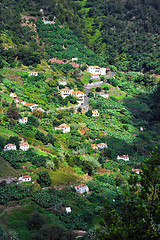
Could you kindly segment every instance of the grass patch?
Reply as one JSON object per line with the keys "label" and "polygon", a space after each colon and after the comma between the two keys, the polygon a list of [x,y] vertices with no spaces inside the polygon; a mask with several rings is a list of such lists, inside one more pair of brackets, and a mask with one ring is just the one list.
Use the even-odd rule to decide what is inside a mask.
{"label": "grass patch", "polygon": [[84,71],[83,76],[81,79],[82,83],[89,83],[90,79],[90,77],[91,73],[87,72],[85,72]]}
{"label": "grass patch", "polygon": [[81,177],[77,176],[75,173],[73,168],[69,167],[60,167],[59,169],[54,172],[55,171],[48,170],[49,173],[52,179],[52,184],[55,185],[68,185],[73,184],[81,180]]}
{"label": "grass patch", "polygon": [[9,165],[7,163],[1,156],[0,159],[0,177],[4,177],[11,176],[15,177],[20,173],[17,171]]}

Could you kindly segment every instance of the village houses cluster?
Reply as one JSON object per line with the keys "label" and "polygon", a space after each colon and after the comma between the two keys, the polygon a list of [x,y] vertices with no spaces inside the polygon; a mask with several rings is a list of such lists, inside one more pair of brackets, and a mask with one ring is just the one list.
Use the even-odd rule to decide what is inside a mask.
{"label": "village houses cluster", "polygon": [[[20,99],[18,99],[16,94],[15,93],[11,93],[10,96],[15,100],[13,101],[17,104],[21,104],[25,106],[30,108],[32,110],[30,111],[38,110],[44,112],[44,110],[42,108],[38,107],[38,105],[34,103],[28,103]],[[23,123],[22,121],[21,123]]]}
{"label": "village houses cluster", "polygon": [[[5,151],[12,150],[17,150],[17,148],[15,144],[10,143],[6,145],[5,145],[3,150]],[[29,144],[25,142],[20,142],[19,144],[19,148],[23,151],[27,151],[29,148]]]}

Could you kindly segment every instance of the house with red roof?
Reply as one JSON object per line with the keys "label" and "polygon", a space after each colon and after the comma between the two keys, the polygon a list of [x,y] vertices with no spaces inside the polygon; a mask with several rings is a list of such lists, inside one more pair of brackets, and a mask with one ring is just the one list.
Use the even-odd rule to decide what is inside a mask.
{"label": "house with red roof", "polygon": [[6,145],[5,145],[3,150],[5,151],[10,150],[17,150],[16,145],[11,143],[10,143]]}
{"label": "house with red roof", "polygon": [[25,142],[21,142],[19,145],[21,150],[23,151],[27,151],[29,148],[29,144]]}
{"label": "house with red roof", "polygon": [[17,95],[15,93],[11,93],[10,96],[13,98],[17,98]]}
{"label": "house with red roof", "polygon": [[34,110],[38,107],[38,105],[34,103],[25,103],[24,105],[28,107],[33,111]]}
{"label": "house with red roof", "polygon": [[99,114],[98,110],[94,109],[96,110],[92,110],[92,116],[94,117],[98,117],[99,115]]}
{"label": "house with red roof", "polygon": [[97,145],[98,149],[101,149],[108,148],[107,144],[103,143],[98,143]]}
{"label": "house with red roof", "polygon": [[140,169],[136,169],[132,168],[132,171],[136,173],[137,174],[138,174],[143,171]]}
{"label": "house with red roof", "polygon": [[64,123],[62,124],[57,127],[55,127],[55,130],[62,130],[64,134],[65,133],[70,132],[70,126]]}
{"label": "house with red roof", "polygon": [[81,193],[82,194],[86,192],[87,194],[89,191],[89,189],[87,185],[85,184],[82,184],[75,186],[75,189],[77,193]]}
{"label": "house with red roof", "polygon": [[28,117],[22,117],[22,119],[19,119],[19,123],[20,123],[24,124],[28,122]]}
{"label": "house with red roof", "polygon": [[100,80],[100,78],[99,74],[96,74],[92,73],[90,77],[90,79]]}
{"label": "house with red roof", "polygon": [[61,92],[59,92],[62,97],[65,98],[70,95],[71,95],[74,90],[72,89],[70,89],[67,87],[64,88],[59,91]]}
{"label": "house with red roof", "polygon": [[98,150],[97,144],[91,144],[91,147],[94,149]]}
{"label": "house with red roof", "polygon": [[76,90],[78,91],[74,91],[70,94],[76,97],[80,100],[83,100],[84,98],[84,93],[82,91]]}
{"label": "house with red roof", "polygon": [[108,148],[107,144],[103,143],[99,143],[97,144],[91,144],[91,146],[92,148],[97,150],[100,149]]}
{"label": "house with red roof", "polygon": [[27,175],[25,176],[19,177],[18,179],[19,183],[28,182],[32,181],[31,180],[31,176]]}

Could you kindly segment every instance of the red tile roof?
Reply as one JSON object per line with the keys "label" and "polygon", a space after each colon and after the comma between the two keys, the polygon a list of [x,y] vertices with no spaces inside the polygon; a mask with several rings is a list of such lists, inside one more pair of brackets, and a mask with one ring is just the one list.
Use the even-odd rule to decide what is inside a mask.
{"label": "red tile roof", "polygon": [[78,187],[81,188],[83,187],[87,187],[87,185],[85,184],[81,184],[74,187]]}
{"label": "red tile roof", "polygon": [[122,155],[119,157],[124,158],[128,157],[128,155]]}
{"label": "red tile roof", "polygon": [[28,175],[26,176],[21,177],[24,179],[28,178],[32,178]]}
{"label": "red tile roof", "polygon": [[25,103],[26,106],[33,106],[37,104],[34,103]]}

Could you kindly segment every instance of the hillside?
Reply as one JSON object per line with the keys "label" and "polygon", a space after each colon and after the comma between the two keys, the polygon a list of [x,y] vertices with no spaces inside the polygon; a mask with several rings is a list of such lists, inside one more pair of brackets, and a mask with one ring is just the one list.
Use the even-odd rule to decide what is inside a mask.
{"label": "hillside", "polygon": [[1,7],[0,66],[0,239],[31,240],[74,240],[78,237],[85,240],[105,240],[109,239],[126,240],[133,240],[160,239],[159,222],[160,210],[159,199],[160,129],[160,89],[159,76],[151,73],[159,73],[159,57],[158,53],[159,45],[159,28],[158,19],[159,5],[150,0],[144,1],[139,0],[131,1],[87,1],[58,0],[36,1],[2,1]]}

